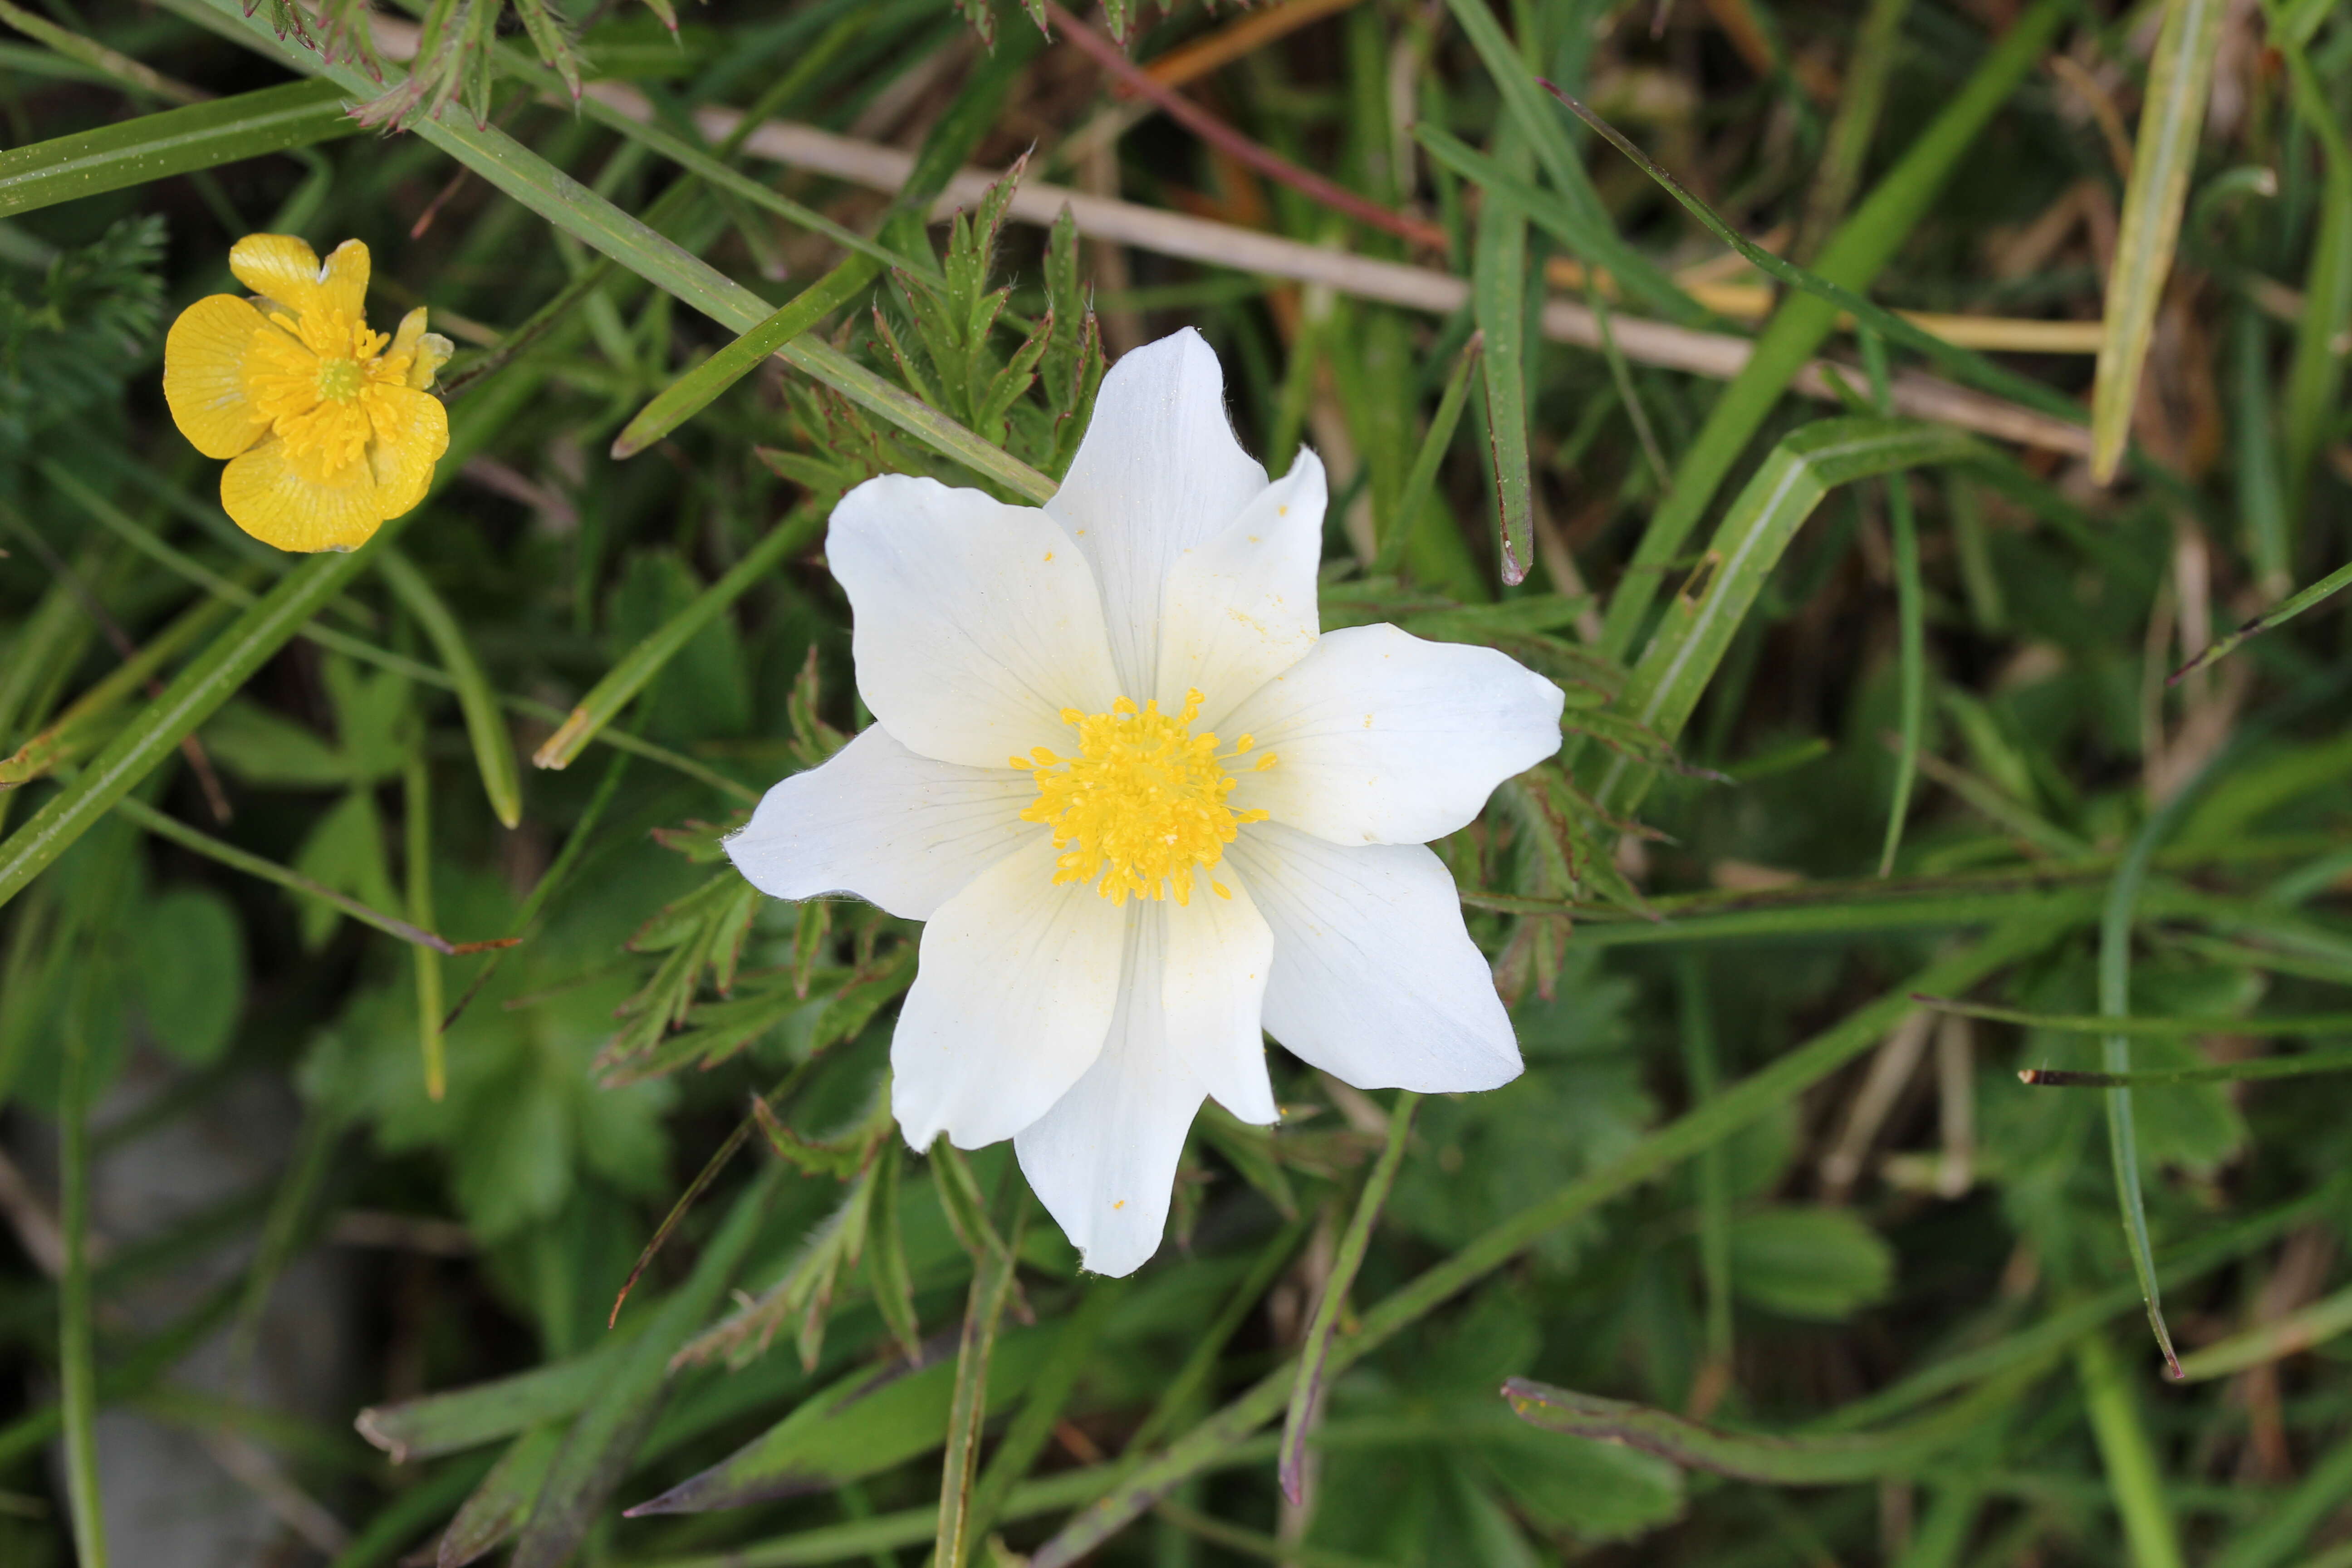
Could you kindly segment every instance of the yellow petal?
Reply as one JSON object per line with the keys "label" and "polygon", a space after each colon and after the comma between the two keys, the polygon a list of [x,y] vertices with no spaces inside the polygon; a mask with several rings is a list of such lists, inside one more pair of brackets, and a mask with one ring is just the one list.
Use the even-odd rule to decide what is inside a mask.
{"label": "yellow petal", "polygon": [[367,542],[383,520],[383,495],[364,460],[355,461],[323,484],[305,479],[286,461],[286,443],[273,437],[229,462],[222,476],[222,504],[233,521],[249,534],[281,550],[302,552],[351,549]]}
{"label": "yellow petal", "polygon": [[229,267],[237,279],[257,294],[299,315],[341,310],[352,324],[363,320],[365,289],[370,277],[370,255],[363,243],[352,239],[341,244],[322,266],[310,246],[296,237],[263,234],[244,237],[232,249]]}
{"label": "yellow petal", "polygon": [[369,454],[384,520],[403,515],[422,501],[430,484],[435,466],[449,444],[446,405],[429,394],[404,386],[378,385],[368,388],[361,397],[376,437]]}
{"label": "yellow petal", "polygon": [[446,337],[426,331],[427,308],[420,306],[408,312],[402,320],[385,356],[412,355],[405,385],[422,391],[432,386],[440,367],[454,354],[454,345]]}
{"label": "yellow petal", "polygon": [[233,458],[253,445],[268,428],[268,419],[257,409],[247,393],[247,358],[262,337],[277,331],[245,300],[224,294],[199,299],[178,317],[167,334],[163,384],[168,407],[178,428],[198,450],[210,458]]}

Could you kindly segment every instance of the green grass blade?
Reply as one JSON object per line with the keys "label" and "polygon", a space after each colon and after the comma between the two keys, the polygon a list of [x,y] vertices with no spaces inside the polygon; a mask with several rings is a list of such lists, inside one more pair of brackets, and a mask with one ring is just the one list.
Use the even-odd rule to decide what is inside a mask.
{"label": "green grass blade", "polygon": [[[686,305],[740,334],[774,313],[764,300],[557,169],[499,130],[473,126],[460,115],[417,120],[413,132],[572,237],[611,258]],[[974,472],[1022,496],[1042,502],[1056,489],[1051,480],[821,341],[804,338],[782,345],[777,356]],[[169,0],[170,8],[226,20],[257,48],[301,71],[328,79],[356,97],[375,97],[378,89],[352,66],[328,63],[295,40],[276,37],[266,15],[244,16],[236,0]]]}
{"label": "green grass blade", "polygon": [[646,1326],[610,1363],[609,1374],[567,1432],[511,1560],[512,1568],[557,1568],[571,1559],[634,1460],[636,1449],[660,1407],[673,1354],[704,1322],[724,1293],[761,1231],[783,1168],[778,1162],[770,1164],[736,1202],[696,1262],[691,1275],[661,1306]]}
{"label": "green grass blade", "polygon": [[60,1145],[59,1224],[64,1253],[58,1289],[58,1367],[68,1500],[73,1542],[79,1568],[105,1568],[108,1555],[95,1429],[100,1398],[97,1372],[96,1307],[89,1252],[91,1165],[89,1115],[97,1089],[89,1025],[95,963],[84,970],[68,1013],[58,1117]]}
{"label": "green grass blade", "polygon": [[818,514],[802,510],[787,516],[724,575],[680,612],[636,644],[580,701],[555,733],[533,754],[534,764],[541,768],[559,769],[568,766],[690,640],[758,582],[814,538],[824,521]]}
{"label": "green grass blade", "polygon": [[942,1479],[933,1558],[934,1568],[964,1568],[970,1545],[969,1517],[973,1500],[982,1426],[987,1415],[990,1369],[999,1325],[1013,1284],[1021,1230],[1027,1213],[1026,1193],[1021,1194],[1006,1247],[988,1251],[972,1281],[961,1338],[942,1464]]}
{"label": "green grass blade", "polygon": [[2352,563],[2348,563],[2258,616],[2236,631],[2217,640],[2168,679],[2170,685],[2229,655],[2251,638],[2273,629],[2313,607],[2352,583]]}
{"label": "green grass blade", "polygon": [[2158,309],[2170,273],[2210,89],[2226,0],[2168,0],[2157,40],[2105,298],[2103,335],[2093,393],[2093,479],[2103,484],[2113,479],[2126,449]]}
{"label": "green grass blade", "polygon": [[0,905],[5,905],[165,758],[330,601],[343,591],[366,564],[371,552],[390,540],[405,520],[394,520],[365,548],[348,553],[314,556],[304,561],[192,661],[88,767],[0,846]]}
{"label": "green grass blade", "polygon": [[[1527,220],[1508,204],[1496,203],[1480,213],[1473,259],[1473,310],[1485,347],[1480,362],[1489,445],[1490,471],[1496,501],[1501,578],[1507,584],[1522,582],[1533,560],[1532,479],[1527,437],[1526,355]],[[1507,139],[1502,156],[1507,164],[1525,164],[1526,148]]]}
{"label": "green grass blade", "polygon": [[163,75],[134,58],[4,0],[0,0],[0,22],[47,46],[50,49],[131,89],[184,105],[207,101],[211,95]]}
{"label": "green grass blade", "polygon": [[1481,355],[1484,335],[1475,332],[1455,359],[1432,422],[1399,496],[1391,520],[1389,535],[1381,541],[1370,572],[1374,576],[1392,574],[1398,569],[1417,521],[1435,490],[1438,473],[1458,426],[1470,387],[1470,374]]}
{"label": "green grass blade", "polygon": [[1277,1477],[1285,1496],[1294,1507],[1303,1503],[1305,1449],[1319,1404],[1325,1364],[1340,1314],[1367,1251],[1374,1227],[1400,1167],[1420,1095],[1408,1090],[1400,1091],[1391,1116],[1385,1145],[1366,1179],[1349,1224],[1340,1241],[1302,1344],[1279,1448]]}
{"label": "green grass blade", "polygon": [[[2019,1071],[2020,1081],[2033,1087],[2134,1088],[2196,1083],[2251,1081],[2352,1070],[2352,1050],[2330,1050],[2267,1058],[2198,1068],[2144,1070],[2116,1073],[2046,1068],[2025,1068]],[[2140,1020],[2145,1023],[2167,1023],[2170,1020]]]}
{"label": "green grass blade", "polygon": [[[1886,477],[1886,492],[1894,571],[1897,589],[1899,659],[1899,737],[1896,765],[1878,869],[1882,879],[1891,875],[1905,831],[1923,742],[1927,680],[1924,603],[1916,514],[1906,474],[1899,469]],[[1883,336],[1865,329],[1862,340],[1876,410],[1883,415],[1891,413],[1891,390]]]}
{"label": "green grass blade", "polygon": [[[1536,74],[1503,33],[1486,0],[1447,0],[1448,8],[1473,45],[1500,92],[1509,123],[1536,155],[1567,206],[1572,228],[1560,237],[1590,265],[1607,269],[1625,291],[1677,321],[1691,325],[1712,319],[1664,271],[1624,241],[1616,230],[1556,111],[1546,101]],[[1523,172],[1506,170],[1521,180]]]}
{"label": "green grass blade", "polygon": [[[427,931],[435,925],[432,872],[434,843],[429,768],[420,746],[412,747],[403,770],[405,895],[409,921]],[[428,945],[416,945],[413,952],[416,1022],[426,1098],[437,1101],[446,1097],[446,1073],[443,1028],[444,977],[439,952]]]}
{"label": "green grass blade", "polygon": [[2308,1536],[2339,1511],[2346,1495],[2352,1494],[2352,1438],[2341,1438],[2311,1463],[2300,1480],[2284,1493],[2266,1501],[2265,1508],[2209,1558],[2210,1568],[2280,1568],[2292,1562],[2303,1568],[2344,1568],[2341,1550],[2315,1556],[2298,1553]]}
{"label": "green grass blade", "polygon": [[562,1442],[563,1427],[550,1424],[530,1429],[513,1440],[463,1501],[443,1532],[439,1547],[439,1568],[458,1568],[479,1558],[516,1534],[528,1521]]}
{"label": "green grass blade", "polygon": [[1860,1434],[1824,1436],[1758,1435],[1720,1430],[1668,1412],[1513,1377],[1504,1385],[1504,1397],[1518,1418],[1539,1429],[1593,1441],[1622,1445],[1661,1456],[1680,1466],[1775,1486],[1832,1486],[1912,1473],[1987,1427],[2021,1397],[2043,1369],[2037,1362],[1992,1379],[1948,1408],[1901,1427]]}
{"label": "green grass blade", "polygon": [[[2352,1014],[2329,1014],[2289,1016],[2174,1016],[2139,1017],[2045,1014],[1920,994],[1913,999],[1934,1010],[2020,1026],[2064,1033],[2101,1034],[2118,1033],[2137,1037],[2173,1037],[2210,1034],[2228,1034],[2256,1037],[2293,1037],[2325,1035],[2352,1035]],[[2210,1069],[2219,1082],[2239,1076],[2274,1076],[2279,1071],[2271,1059],[2254,1058]]]}
{"label": "green grass blade", "polygon": [[[1699,1212],[1699,1251],[1705,1291],[1705,1341],[1709,1365],[1700,1374],[1727,1380],[1732,1371],[1735,1334],[1733,1306],[1732,1216],[1728,1163],[1724,1148],[1717,1144],[1696,1156],[1695,1184]],[[1720,1053],[1705,966],[1688,952],[1676,955],[1675,973],[1682,1050],[1691,1104],[1702,1104],[1718,1090]]]}
{"label": "green grass blade", "polygon": [[275,884],[299,895],[320,900],[360,921],[412,945],[446,956],[462,956],[514,945],[509,939],[457,944],[424,927],[378,910],[347,894],[186,825],[136,798],[128,796],[115,804],[114,810],[143,830],[235,869]]}
{"label": "green grass blade", "polygon": [[2270,1363],[2352,1332],[2352,1289],[2345,1289],[2242,1332],[2217,1342],[2182,1358],[2180,1374],[2183,1381],[2204,1381]]}
{"label": "green grass blade", "polygon": [[408,614],[422,627],[440,659],[457,696],[486,795],[498,821],[509,830],[519,825],[521,817],[520,784],[513,741],[500,710],[500,703],[454,615],[421,571],[396,550],[381,551],[377,569]]}
{"label": "green grass blade", "polygon": [[633,457],[684,424],[791,340],[796,338],[852,300],[879,275],[882,264],[862,255],[845,259],[760,323],[683,374],[649,402],[614,439],[610,454],[618,460]]}
{"label": "green grass blade", "polygon": [[53,205],[354,133],[360,129],[344,112],[345,92],[333,82],[309,81],[274,87],[0,152],[0,216],[12,216]]}
{"label": "green grass blade", "polygon": [[[2352,148],[2337,118],[2335,100],[2309,57],[2306,32],[2288,18],[2285,6],[2265,4],[2267,40],[2284,60],[2295,119],[2317,143],[2322,158],[2316,234],[2311,247],[2283,408],[2284,465],[2290,519],[2298,521],[2307,501],[2314,466],[2336,426],[2343,372],[2342,335],[2352,327]],[[2316,20],[2325,8],[2302,7],[2306,17]]]}
{"label": "green grass blade", "polygon": [[2145,1415],[2103,1329],[2086,1334],[2075,1346],[2076,1372],[2090,1425],[2106,1472],[2110,1493],[2123,1525],[2134,1568],[2186,1568],[2165,1489],[2160,1461],[2150,1437]]}
{"label": "green grass blade", "polygon": [[998,1442],[975,1488],[965,1527],[968,1539],[984,1539],[1001,1517],[1010,1496],[1045,1449],[1097,1344],[1104,1321],[1125,1293],[1124,1281],[1106,1280],[1091,1283],[1076,1307],[1063,1322],[1051,1354],[1034,1381],[1021,1408]]}
{"label": "green grass blade", "polygon": [[[1831,488],[1888,470],[1966,459],[1977,450],[1970,438],[1949,429],[1906,421],[1854,416],[1817,421],[1791,434],[1776,447],[1727,511],[1709,549],[1630,676],[1617,710],[1669,743],[1678,736],[1745,617],[1799,527]],[[1645,793],[1654,773],[1621,757],[1613,761],[1594,795],[1603,809],[1629,814]]]}
{"label": "green grass blade", "polygon": [[1911,0],[1872,0],[1848,57],[1840,99],[1806,202],[1795,246],[1798,256],[1808,258],[1845,213],[1862,176],[1871,143],[1878,129],[1888,82],[1898,58],[1902,27]]}
{"label": "green grass blade", "polygon": [[[1655,511],[1606,612],[1601,651],[1622,657],[1630,650],[1664,584],[1665,569],[1679,554],[1738,458],[1790,383],[1834,326],[1837,306],[1809,294],[1784,302],[1760,337],[1748,362],[1717,398],[1699,433],[1685,451],[1673,486]],[[1930,208],[1948,176],[1990,120],[2032,69],[2072,10],[2066,0],[2036,0],[1990,48],[1975,72],[1825,246],[1813,269],[1820,278],[1848,289],[1865,289]]]}

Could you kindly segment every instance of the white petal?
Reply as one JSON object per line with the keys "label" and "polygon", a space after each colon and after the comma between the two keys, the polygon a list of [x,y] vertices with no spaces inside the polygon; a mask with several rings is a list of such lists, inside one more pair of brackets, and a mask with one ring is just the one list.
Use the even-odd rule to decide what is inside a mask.
{"label": "white petal", "polygon": [[1256,750],[1279,759],[1265,772],[1244,772],[1229,803],[1236,810],[1265,808],[1276,820],[1339,844],[1418,844],[1452,833],[1473,820],[1496,784],[1554,754],[1560,745],[1561,689],[1497,650],[1469,645],[1423,641],[1390,625],[1344,628],[1321,638],[1308,656],[1263,687],[1227,718],[1219,733],[1253,734]]}
{"label": "white petal", "polygon": [[1019,820],[1019,814],[1038,795],[1032,775],[1010,768],[982,769],[934,761],[909,751],[878,725],[871,726],[819,767],[784,779],[766,792],[749,826],[727,838],[724,847],[746,879],[772,897],[798,900],[829,892],[850,892],[905,919],[926,920],[982,869],[1046,827]]}
{"label": "white petal", "polygon": [[923,1150],[944,1130],[957,1147],[976,1148],[1009,1137],[1039,1118],[1075,1084],[1100,1054],[1117,1007],[1129,910],[1110,904],[1085,883],[1052,884],[1057,850],[1042,836],[996,862],[938,910],[921,935],[917,977],[903,1005],[892,1043],[893,1110],[911,1146]]}
{"label": "white petal", "polygon": [[1130,930],[1126,984],[1101,1056],[1065,1097],[1014,1138],[1019,1162],[1034,1190],[1080,1253],[1084,1268],[1118,1277],[1130,1273],[1155,1254],[1161,1241],[1183,1140],[1204,1094],[1181,1047],[1171,1041],[1155,979],[1162,966],[1166,931],[1163,907],[1154,903],[1141,910]]}
{"label": "white petal", "polygon": [[1516,1040],[1486,962],[1466,933],[1453,878],[1434,854],[1419,844],[1341,847],[1276,824],[1246,826],[1226,855],[1242,871],[1275,937],[1275,955],[1265,1003],[1265,1029],[1295,1055],[1360,1089],[1403,1088],[1423,1092],[1458,1092],[1496,1088],[1522,1070]]}
{"label": "white petal", "polygon": [[[1265,1125],[1278,1120],[1265,1063],[1261,1018],[1274,947],[1273,932],[1253,902],[1242,879],[1223,863],[1196,877],[1189,905],[1156,905],[1164,914],[1165,936],[1160,993],[1165,1010],[1167,1037],[1189,1059],[1202,1087],[1238,1119]],[[1228,896],[1217,895],[1210,882],[1225,887]]]}
{"label": "white petal", "polygon": [[1224,408],[1221,365],[1197,331],[1187,329],[1124,355],[1105,375],[1087,429],[1060,489],[1045,508],[1072,535],[1092,564],[1100,590],[1120,692],[1139,701],[1157,691],[1158,627],[1165,581],[1178,555],[1223,531],[1269,483],[1265,469],[1240,448]]}
{"label": "white petal", "polygon": [[1187,688],[1199,688],[1206,699],[1198,723],[1213,728],[1247,696],[1307,655],[1318,634],[1317,578],[1327,497],[1324,468],[1314,453],[1302,449],[1289,475],[1259,493],[1226,530],[1178,557],[1167,581],[1160,630],[1157,696],[1164,711],[1181,710]]}
{"label": "white petal", "polygon": [[1038,745],[1065,747],[1071,737],[1057,715],[1066,707],[1099,713],[1118,696],[1093,573],[1059,526],[1042,511],[1005,505],[977,490],[951,489],[929,479],[892,475],[870,479],[847,494],[832,514],[827,559],[854,607],[853,650],[858,690],[879,721],[911,751],[944,761],[992,769]]}

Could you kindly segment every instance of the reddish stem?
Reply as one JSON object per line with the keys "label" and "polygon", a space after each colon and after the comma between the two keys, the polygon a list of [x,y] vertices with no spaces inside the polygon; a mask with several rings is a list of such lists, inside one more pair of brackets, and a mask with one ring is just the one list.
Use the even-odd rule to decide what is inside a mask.
{"label": "reddish stem", "polygon": [[1387,208],[1292,163],[1255,142],[1179,91],[1164,84],[1128,58],[1121,49],[1053,0],[1045,0],[1045,15],[1072,42],[1126,87],[1156,105],[1202,139],[1268,177],[1354,219],[1415,243],[1443,251],[1449,247],[1449,236],[1438,226]]}

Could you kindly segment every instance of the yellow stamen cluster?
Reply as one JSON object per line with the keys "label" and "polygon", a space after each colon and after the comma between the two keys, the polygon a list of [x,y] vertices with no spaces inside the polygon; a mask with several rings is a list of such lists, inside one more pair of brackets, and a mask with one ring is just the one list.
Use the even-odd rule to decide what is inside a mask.
{"label": "yellow stamen cluster", "polygon": [[287,460],[306,479],[323,484],[362,456],[371,434],[365,395],[376,384],[406,385],[413,358],[411,353],[383,354],[392,337],[347,318],[341,310],[310,310],[294,317],[276,313],[270,320],[287,331],[257,339],[248,386],[251,402],[286,445]]}
{"label": "yellow stamen cluster", "polygon": [[[1254,739],[1243,734],[1228,755],[1219,755],[1214,733],[1191,733],[1204,697],[1192,689],[1180,714],[1162,714],[1155,700],[1141,706],[1122,697],[1106,712],[1090,715],[1065,709],[1060,718],[1077,731],[1078,753],[1066,758],[1043,746],[1010,763],[1034,773],[1039,798],[1022,813],[1024,820],[1050,825],[1059,857],[1054,881],[1058,885],[1098,879],[1097,892],[1117,905],[1133,897],[1189,903],[1195,869],[1216,865],[1240,826],[1265,819],[1263,809],[1235,813],[1224,802],[1237,782],[1224,766],[1252,750]],[[1255,772],[1273,767],[1278,759],[1269,752],[1254,760]],[[1219,897],[1231,898],[1230,890],[1213,879],[1208,884]]]}

